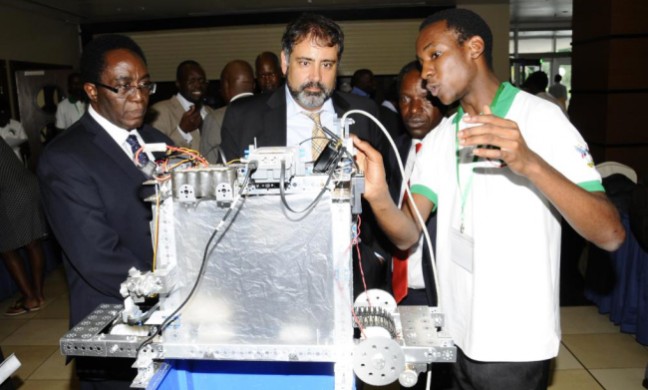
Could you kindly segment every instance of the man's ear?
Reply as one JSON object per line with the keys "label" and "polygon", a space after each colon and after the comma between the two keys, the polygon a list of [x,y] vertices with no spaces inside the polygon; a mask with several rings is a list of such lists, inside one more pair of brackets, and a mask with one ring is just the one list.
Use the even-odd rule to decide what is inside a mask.
{"label": "man's ear", "polygon": [[90,101],[95,102],[97,101],[97,86],[91,83],[84,83],[83,88]]}
{"label": "man's ear", "polygon": [[471,59],[476,60],[484,54],[485,44],[482,38],[476,35],[470,38],[465,44],[468,47]]}

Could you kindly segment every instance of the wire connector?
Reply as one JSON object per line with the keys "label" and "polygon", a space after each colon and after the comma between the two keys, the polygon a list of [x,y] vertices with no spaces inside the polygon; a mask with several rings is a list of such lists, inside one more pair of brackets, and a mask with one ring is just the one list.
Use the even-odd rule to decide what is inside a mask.
{"label": "wire connector", "polygon": [[166,152],[167,148],[167,144],[165,143],[147,143],[142,146],[144,152]]}

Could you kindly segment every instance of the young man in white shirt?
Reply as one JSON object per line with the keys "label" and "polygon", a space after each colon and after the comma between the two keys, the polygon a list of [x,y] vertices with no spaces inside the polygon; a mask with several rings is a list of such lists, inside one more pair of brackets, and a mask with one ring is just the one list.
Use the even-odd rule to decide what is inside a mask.
{"label": "young man in white shirt", "polygon": [[[560,342],[560,325],[558,300],[561,215],[583,237],[605,250],[616,250],[624,240],[625,232],[615,208],[606,197],[583,138],[555,105],[499,81],[492,70],[492,33],[483,19],[470,10],[448,9],[430,16],[421,25],[416,47],[427,89],[445,105],[459,100],[460,109],[448,122],[425,139],[411,182],[414,201],[424,219],[438,206],[438,229],[436,255],[440,284],[440,306],[446,314],[446,326],[458,348],[457,362],[454,366],[456,385],[462,389],[547,389],[549,360],[557,355]],[[388,195],[380,155],[363,141],[356,139],[358,165],[365,170],[366,184],[365,199],[369,201],[381,228],[400,249],[407,249],[417,241],[421,231],[407,205],[400,211]]]}

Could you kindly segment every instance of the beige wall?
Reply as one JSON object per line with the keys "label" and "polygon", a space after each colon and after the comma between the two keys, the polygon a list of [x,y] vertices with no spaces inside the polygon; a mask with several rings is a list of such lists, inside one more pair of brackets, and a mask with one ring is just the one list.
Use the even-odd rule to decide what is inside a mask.
{"label": "beige wall", "polygon": [[[201,63],[210,79],[218,79],[223,66],[229,61],[235,59],[245,60],[253,64],[257,54],[263,51],[269,50],[279,54],[281,37],[285,27],[285,24],[263,25],[133,33],[128,34],[142,47],[147,57],[150,72],[156,81],[174,81],[176,65],[187,59],[193,59]],[[397,74],[402,66],[415,58],[415,42],[420,22],[428,15],[421,15],[421,19],[401,20],[346,21],[340,23],[345,35],[345,48],[339,71],[340,76],[351,76],[356,69],[368,68],[378,75],[390,75]],[[494,37],[494,64],[495,72],[501,80],[509,80],[508,44],[509,24],[509,8],[508,4],[481,5],[469,4],[464,6],[480,14],[490,24]]]}
{"label": "beige wall", "polygon": [[[149,60],[153,77],[160,81],[173,81],[176,64],[189,57],[203,63],[210,78],[217,79],[224,64],[231,59],[239,58],[252,62],[259,51],[270,50],[279,53],[281,35],[286,25],[281,24],[192,30],[164,31],[130,34],[143,48]],[[0,58],[5,59],[77,66],[79,54],[77,25],[71,24],[36,14],[0,6]],[[388,21],[349,21],[340,23],[346,33],[346,49],[340,69],[340,75],[351,75],[355,69],[364,67],[372,69],[376,74],[394,74],[407,62],[414,59],[414,42],[420,21],[427,15],[421,15],[421,19]],[[504,80],[509,78],[508,55],[509,4],[464,4],[460,6],[474,10],[486,19],[494,32],[494,65],[497,76]]]}
{"label": "beige wall", "polygon": [[[152,77],[159,81],[174,81],[177,64],[186,59],[193,59],[201,63],[210,79],[218,79],[223,66],[229,61],[235,59],[245,60],[254,65],[254,60],[259,53],[267,50],[272,51],[279,55],[281,47],[281,37],[285,29],[285,24],[247,26],[133,33],[129,34],[144,50]],[[348,21],[340,23],[345,35],[345,48],[339,70],[340,76],[350,76],[357,68],[370,68],[376,75],[396,74],[404,64],[416,58],[414,45],[420,20],[377,21]]]}
{"label": "beige wall", "polygon": [[78,26],[36,14],[18,10],[0,5],[0,55],[0,59],[25,61],[65,65],[78,66],[79,51]]}

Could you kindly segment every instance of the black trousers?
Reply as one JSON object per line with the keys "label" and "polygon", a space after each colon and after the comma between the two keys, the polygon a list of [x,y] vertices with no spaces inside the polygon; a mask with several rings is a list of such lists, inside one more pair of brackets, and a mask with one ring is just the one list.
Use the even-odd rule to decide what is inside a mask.
{"label": "black trousers", "polygon": [[454,366],[454,390],[544,390],[548,388],[550,360],[535,361],[527,362],[482,362],[473,360],[468,357],[457,347],[457,361]]}
{"label": "black trousers", "polygon": [[76,357],[76,369],[80,382],[80,386],[81,390],[130,390],[130,384],[137,374],[137,370],[131,367],[135,359],[122,358]]}
{"label": "black trousers", "polygon": [[414,289],[408,288],[408,293],[399,304],[403,306],[430,306],[425,289]]}

